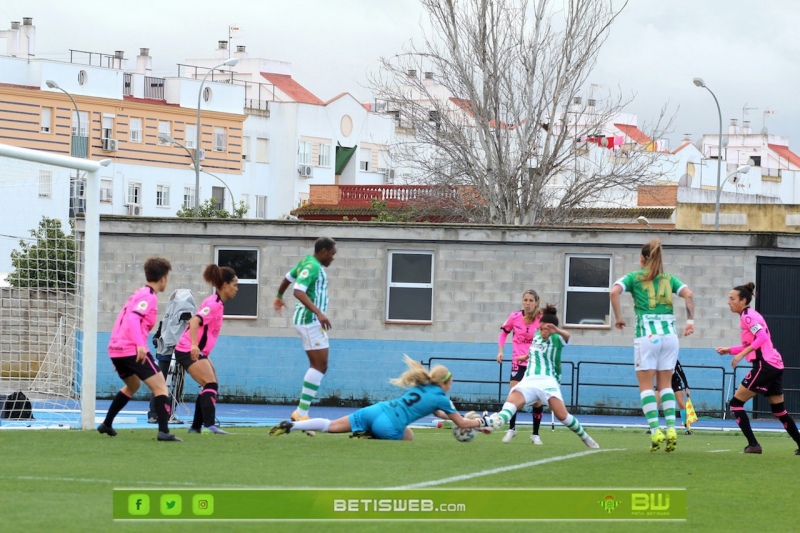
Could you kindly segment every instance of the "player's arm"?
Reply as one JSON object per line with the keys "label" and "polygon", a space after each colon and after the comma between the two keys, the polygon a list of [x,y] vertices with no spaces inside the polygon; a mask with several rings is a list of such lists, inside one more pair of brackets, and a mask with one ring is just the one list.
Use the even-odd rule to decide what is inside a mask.
{"label": "player's arm", "polygon": [[284,301],[283,296],[285,292],[288,288],[291,282],[287,277],[284,277],[279,285],[276,295],[273,302],[273,307],[276,312],[280,315],[282,315],[282,308],[287,306],[286,302]]}
{"label": "player's arm", "polygon": [[694,332],[694,325],[695,307],[693,294],[689,287],[684,285],[677,295],[681,296],[685,300],[687,316],[687,322],[684,331],[684,335],[689,335]]}
{"label": "player's arm", "polygon": [[441,418],[445,418],[449,419],[460,428],[465,429],[475,429],[488,426],[483,417],[474,412],[468,413],[468,417],[471,413],[474,417],[466,418],[456,411],[449,413],[439,410],[434,413]]}
{"label": "player's arm", "polygon": [[616,283],[610,288],[610,299],[614,316],[616,328],[622,330],[626,324],[621,312],[620,297],[623,291],[623,287]]}

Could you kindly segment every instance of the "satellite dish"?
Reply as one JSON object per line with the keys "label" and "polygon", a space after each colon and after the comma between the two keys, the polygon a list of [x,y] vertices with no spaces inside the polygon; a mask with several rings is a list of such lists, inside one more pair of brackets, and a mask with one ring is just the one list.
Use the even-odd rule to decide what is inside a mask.
{"label": "satellite dish", "polygon": [[692,178],[688,173],[681,176],[681,177],[678,182],[678,186],[683,187],[690,187],[692,182]]}
{"label": "satellite dish", "polygon": [[727,180],[730,184],[737,185],[742,180],[742,176],[740,174],[736,173],[728,177]]}
{"label": "satellite dish", "polygon": [[695,141],[694,145],[698,150],[702,152],[703,144],[702,138]]}
{"label": "satellite dish", "polygon": [[763,135],[767,135],[768,133],[768,129],[766,126],[761,129],[761,134]]}

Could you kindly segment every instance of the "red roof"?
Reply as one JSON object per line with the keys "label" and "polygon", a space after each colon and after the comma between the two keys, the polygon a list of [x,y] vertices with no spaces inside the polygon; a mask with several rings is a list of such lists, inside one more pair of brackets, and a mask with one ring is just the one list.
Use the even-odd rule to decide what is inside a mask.
{"label": "red roof", "polygon": [[638,144],[645,145],[649,144],[653,142],[653,140],[643,132],[639,130],[637,126],[626,124],[619,123],[615,123],[614,126],[625,134]]}
{"label": "red roof", "polygon": [[787,146],[772,144],[768,144],[768,148],[777,153],[781,157],[788,160],[790,164],[800,167],[800,156],[792,152]]}
{"label": "red roof", "polygon": [[325,103],[297,82],[289,75],[261,72],[261,75],[281,91],[297,102],[302,103],[322,105]]}
{"label": "red roof", "polygon": [[676,154],[677,153],[688,146],[692,144],[691,141],[685,140],[684,140],[681,145],[674,150],[673,149],[672,154]]}

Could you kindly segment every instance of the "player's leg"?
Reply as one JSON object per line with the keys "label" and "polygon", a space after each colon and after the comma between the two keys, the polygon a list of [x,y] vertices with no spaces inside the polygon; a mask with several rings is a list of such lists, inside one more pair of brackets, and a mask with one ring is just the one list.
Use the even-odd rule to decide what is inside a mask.
{"label": "player's leg", "polygon": [[749,418],[744,407],[745,403],[757,395],[756,393],[748,389],[744,384],[740,384],[736,392],[730,402],[730,408],[735,418],[737,424],[748,442],[748,446],[745,449],[745,453],[761,453],[761,448],[754,434],[750,425]]}
{"label": "player's leg", "polygon": [[515,389],[510,392],[501,410],[493,416],[499,417],[503,424],[507,424],[513,415],[527,403],[526,398],[520,390],[519,384]]}
{"label": "player's leg", "polygon": [[800,455],[800,433],[795,422],[786,409],[784,401],[784,396],[782,393],[778,395],[772,395],[767,397],[773,414],[782,424],[784,428],[798,446],[798,451],[795,451],[796,455]]}
{"label": "player's leg", "polygon": [[[508,421],[509,428],[504,436],[501,442],[508,443],[515,437],[516,433],[516,424],[517,412],[515,412]],[[515,380],[513,375],[510,381],[510,391],[519,383],[519,380]]]}
{"label": "player's leg", "polygon": [[[107,434],[112,437],[117,435],[117,431],[113,429],[113,421],[116,416],[128,403],[135,392],[139,389],[141,382],[137,376],[125,370],[120,365],[117,369],[125,384],[118,392],[113,399],[106,416],[103,422],[98,426],[97,430],[102,434]],[[114,361],[116,367],[118,362]]]}
{"label": "player's leg", "polygon": [[304,376],[301,393],[297,408],[292,415],[292,420],[298,421],[306,419],[311,405],[317,394],[324,376],[328,368],[329,347],[327,334],[318,322],[308,325],[295,327],[301,339],[309,361],[309,367]]}
{"label": "player's leg", "polygon": [[541,402],[535,402],[532,407],[533,424],[533,428],[531,438],[532,443],[538,445],[543,444],[539,435],[539,431],[544,411],[544,407]]}
{"label": "player's leg", "polygon": [[564,425],[583,440],[586,445],[591,448],[599,448],[599,446],[585,431],[577,418],[570,414],[567,410],[563,401],[560,397],[553,395],[548,400],[548,405],[555,416]]}

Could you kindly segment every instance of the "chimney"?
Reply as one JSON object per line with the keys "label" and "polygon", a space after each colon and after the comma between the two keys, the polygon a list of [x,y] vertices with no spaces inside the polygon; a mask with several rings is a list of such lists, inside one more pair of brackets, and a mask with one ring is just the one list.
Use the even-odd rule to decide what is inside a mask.
{"label": "chimney", "polygon": [[229,50],[229,44],[227,40],[218,40],[218,46],[215,52],[215,56],[214,56],[216,60],[224,60],[230,58],[231,54]]}
{"label": "chimney", "polygon": [[15,57],[18,55],[20,30],[20,22],[15,21],[11,23],[11,28],[8,30],[0,31],[0,38],[6,38],[7,44],[6,56]]}
{"label": "chimney", "polygon": [[119,50],[115,51],[112,63],[112,68],[121,69],[123,68],[124,52]]}
{"label": "chimney", "polygon": [[23,17],[23,21],[19,36],[17,57],[24,58],[31,58],[35,57],[35,26],[33,26],[31,17]]}
{"label": "chimney", "polygon": [[433,72],[427,71],[424,74],[424,78],[428,80],[432,80],[433,78]]}
{"label": "chimney", "polygon": [[417,75],[417,70],[413,69],[409,69],[408,71],[407,69],[407,77],[412,78],[416,77]]}
{"label": "chimney", "polygon": [[579,96],[575,96],[577,97],[573,97],[573,104],[579,106],[580,106],[582,102],[582,98]]}
{"label": "chimney", "polygon": [[246,52],[246,46],[244,45],[237,45],[236,48],[236,52],[234,53],[234,57],[241,58],[245,58],[248,56]]}
{"label": "chimney", "polygon": [[152,57],[149,56],[149,48],[140,48],[140,52],[137,58],[136,69],[136,73],[145,75],[149,76],[152,72]]}
{"label": "chimney", "polygon": [[739,133],[738,130],[738,120],[734,118],[730,120],[730,124],[728,129],[728,133],[731,134],[735,134]]}
{"label": "chimney", "polygon": [[742,124],[742,134],[745,135],[751,134],[752,132],[749,120],[744,120]]}

